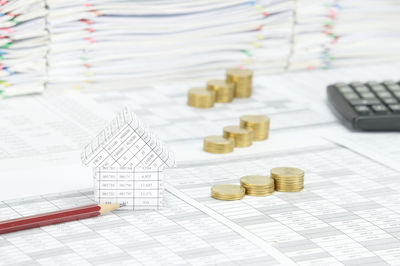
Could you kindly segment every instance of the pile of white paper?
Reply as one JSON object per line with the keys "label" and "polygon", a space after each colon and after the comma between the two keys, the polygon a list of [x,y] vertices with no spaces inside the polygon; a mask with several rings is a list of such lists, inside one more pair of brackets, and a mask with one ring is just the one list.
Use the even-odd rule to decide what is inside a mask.
{"label": "pile of white paper", "polygon": [[132,88],[181,81],[193,80],[205,83],[207,79],[223,78],[225,69],[232,67],[253,69],[257,75],[293,70],[326,68],[337,66],[398,60],[400,56],[396,49],[400,44],[400,18],[396,15],[400,10],[400,4],[393,0],[374,1],[370,0],[327,0],[322,2],[310,0],[230,0],[208,0],[188,1],[180,0],[158,1],[98,0],[31,0],[27,1],[13,0],[0,6],[1,60],[1,87],[8,86],[6,95],[43,91],[57,92],[61,90],[82,89],[87,90]]}
{"label": "pile of white paper", "polygon": [[378,1],[370,0],[354,0],[350,1],[338,0],[338,13],[333,25],[333,32],[338,35],[338,40],[332,49],[331,54],[334,66],[355,65],[359,65],[367,63],[373,63],[385,61],[398,61],[400,57],[398,50],[400,46],[400,2],[395,0],[382,0]]}
{"label": "pile of white paper", "polygon": [[25,0],[23,1],[0,1],[0,94],[7,95],[41,92],[43,91],[46,78],[46,59],[48,34],[46,30],[46,15],[45,2],[42,0]]}
{"label": "pile of white paper", "polygon": [[184,1],[142,1],[138,2],[116,1],[91,1],[84,4],[80,1],[72,1],[48,0],[49,12],[48,20],[51,37],[49,59],[49,88],[120,88],[147,85],[151,82],[223,76],[226,67],[248,67],[265,72],[276,72],[284,69],[290,49],[291,26],[293,21],[293,1],[258,1],[236,0],[232,1],[206,0],[192,2]]}

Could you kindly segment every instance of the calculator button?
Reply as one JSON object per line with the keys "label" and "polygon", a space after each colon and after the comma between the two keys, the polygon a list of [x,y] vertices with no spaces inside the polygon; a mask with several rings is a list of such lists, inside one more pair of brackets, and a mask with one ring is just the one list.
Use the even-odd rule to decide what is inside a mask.
{"label": "calculator button", "polygon": [[369,115],[371,112],[368,106],[357,106],[354,108],[359,115]]}
{"label": "calculator button", "polygon": [[391,97],[393,98],[386,98],[382,99],[383,102],[388,105],[393,104],[397,104],[398,102],[395,98]]}
{"label": "calculator button", "polygon": [[386,91],[386,88],[384,86],[380,85],[374,85],[376,86],[371,86],[371,88],[374,92],[378,93],[376,92],[385,91]]}
{"label": "calculator button", "polygon": [[355,105],[353,106],[360,105],[376,105],[382,103],[377,99],[353,99],[355,100],[350,100],[351,105]]}
{"label": "calculator button", "polygon": [[360,82],[356,81],[355,82],[351,82],[350,85],[355,88],[355,87],[359,87],[364,86],[364,84]]}
{"label": "calculator button", "polygon": [[368,81],[366,84],[369,86],[374,86],[379,85],[379,83],[375,81]]}
{"label": "calculator button", "polygon": [[339,89],[338,90],[342,93],[344,94],[345,93],[353,92],[353,89],[351,87],[347,86],[345,87],[339,87]]}
{"label": "calculator button", "polygon": [[387,80],[382,83],[386,86],[388,86],[396,84],[396,82],[392,80]]}
{"label": "calculator button", "polygon": [[358,86],[360,87],[355,87],[355,90],[359,93],[361,93],[370,92],[369,88],[365,86]]}
{"label": "calculator button", "polygon": [[364,93],[360,93],[361,97],[365,99],[374,99],[376,98],[374,94],[370,92],[362,92]]}
{"label": "calculator button", "polygon": [[399,91],[400,91],[400,86],[397,84],[392,85],[388,86],[388,89],[394,92]]}
{"label": "calculator button", "polygon": [[389,107],[392,111],[392,112],[396,114],[400,114],[400,104],[393,104],[389,105]]}
{"label": "calculator button", "polygon": [[340,88],[345,87],[349,87],[348,84],[347,84],[343,82],[338,82],[332,85],[336,86],[334,87]]}
{"label": "calculator button", "polygon": [[383,105],[372,105],[371,107],[373,111],[377,114],[386,114],[387,112],[387,108]]}
{"label": "calculator button", "polygon": [[348,100],[360,99],[359,98],[359,97],[356,93],[352,92],[348,93],[344,93],[343,96]]}
{"label": "calculator button", "polygon": [[377,95],[381,98],[391,98],[393,97],[392,94],[386,91],[385,92],[383,91],[381,92],[377,92]]}

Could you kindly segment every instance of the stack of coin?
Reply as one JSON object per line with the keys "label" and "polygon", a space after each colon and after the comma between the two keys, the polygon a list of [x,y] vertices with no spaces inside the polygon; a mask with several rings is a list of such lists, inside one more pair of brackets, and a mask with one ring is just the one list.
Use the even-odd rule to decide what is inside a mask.
{"label": "stack of coin", "polygon": [[200,108],[208,108],[213,107],[215,100],[215,93],[214,91],[200,88],[193,88],[189,90],[188,95],[188,102],[187,102],[189,106]]}
{"label": "stack of coin", "polygon": [[223,154],[232,152],[234,148],[234,142],[232,139],[228,139],[221,136],[208,136],[204,138],[204,143],[203,147],[204,151],[211,153]]}
{"label": "stack of coin", "polygon": [[211,189],[211,197],[212,197],[219,200],[238,200],[242,199],[245,195],[245,190],[242,186],[231,184],[221,184],[217,185],[214,185]]}
{"label": "stack of coin", "polygon": [[251,70],[241,69],[228,69],[226,73],[226,81],[234,84],[234,96],[238,98],[246,98],[251,96],[252,90],[252,77],[253,73]]}
{"label": "stack of coin", "polygon": [[269,117],[268,117],[264,115],[245,115],[240,118],[240,126],[243,128],[247,129],[251,129],[253,132],[253,140],[256,141],[264,140],[268,138],[269,132],[269,127],[270,121]]}
{"label": "stack of coin", "polygon": [[215,91],[216,95],[216,102],[222,102],[222,103],[226,102],[230,102],[233,100],[234,94],[234,87],[233,83],[229,83],[223,80],[211,80],[207,82],[207,89],[210,90]]}
{"label": "stack of coin", "polygon": [[251,175],[249,176],[245,176],[240,179],[240,181],[241,185],[245,188],[246,192],[247,195],[256,196],[267,196],[273,194],[274,190],[274,181],[271,177],[258,175]]}
{"label": "stack of coin", "polygon": [[235,147],[247,147],[252,145],[253,135],[253,134],[252,130],[248,130],[240,127],[241,126],[227,126],[223,128],[223,137],[226,138],[231,139],[234,141]]}
{"label": "stack of coin", "polygon": [[275,189],[276,191],[285,192],[296,192],[301,191],[304,187],[304,171],[300,169],[291,167],[279,167],[271,169],[271,176],[275,181]]}

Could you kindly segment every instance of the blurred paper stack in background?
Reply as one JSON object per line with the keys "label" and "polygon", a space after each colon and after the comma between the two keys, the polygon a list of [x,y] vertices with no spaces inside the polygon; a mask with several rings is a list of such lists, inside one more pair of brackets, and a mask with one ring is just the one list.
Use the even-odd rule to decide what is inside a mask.
{"label": "blurred paper stack in background", "polygon": [[291,26],[293,22],[294,1],[247,1],[239,0],[229,1],[211,0],[193,1],[91,1],[90,2],[51,0],[47,2],[49,7],[49,29],[51,36],[49,59],[49,89],[90,89],[127,88],[146,85],[150,83],[222,76],[227,67],[247,67],[267,73],[284,71],[290,48]]}
{"label": "blurred paper stack in background", "polygon": [[400,1],[394,0],[382,0],[378,1],[370,0],[353,0],[351,1],[337,0],[337,15],[332,26],[335,34],[338,36],[338,41],[331,50],[332,66],[344,66],[351,65],[372,64],[382,62],[398,61],[400,58],[400,54],[398,50],[400,46]]}
{"label": "blurred paper stack in background", "polygon": [[0,1],[0,95],[9,96],[21,94],[42,92],[44,89],[44,84],[46,80],[46,60],[48,33],[46,30],[46,15],[45,2],[42,0],[15,0],[13,1]]}
{"label": "blurred paper stack in background", "polygon": [[45,90],[52,93],[73,89],[88,90],[113,89],[125,89],[192,80],[197,81],[223,77],[226,68],[250,68],[258,75],[297,70],[307,70],[399,60],[400,55],[396,49],[400,44],[400,2],[393,0],[356,0],[352,1],[334,0],[315,1],[311,0],[259,0],[255,1],[237,0],[228,1],[218,0],[199,0],[195,1],[173,0],[168,1],[92,0],[27,0],[1,1],[0,26],[1,36],[0,60],[1,68],[0,85],[4,95],[39,92]]}
{"label": "blurred paper stack in background", "polygon": [[297,0],[295,8],[295,22],[293,26],[292,46],[291,53],[289,57],[287,70],[302,70],[306,69],[310,70],[318,68],[325,68],[331,65],[330,51],[335,48],[335,44],[338,42],[338,37],[334,32],[333,26],[339,11],[338,9],[337,0],[316,1],[310,0]]}

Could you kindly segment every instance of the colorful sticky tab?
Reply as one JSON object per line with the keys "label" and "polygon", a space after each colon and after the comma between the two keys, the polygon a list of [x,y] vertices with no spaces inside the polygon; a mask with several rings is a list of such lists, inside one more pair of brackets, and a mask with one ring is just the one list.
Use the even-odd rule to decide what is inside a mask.
{"label": "colorful sticky tab", "polygon": [[2,46],[0,46],[0,48],[5,48],[6,49],[10,47],[12,43],[13,42],[8,42],[8,43]]}

